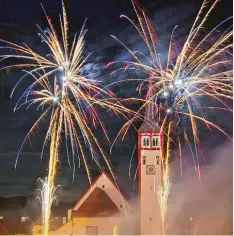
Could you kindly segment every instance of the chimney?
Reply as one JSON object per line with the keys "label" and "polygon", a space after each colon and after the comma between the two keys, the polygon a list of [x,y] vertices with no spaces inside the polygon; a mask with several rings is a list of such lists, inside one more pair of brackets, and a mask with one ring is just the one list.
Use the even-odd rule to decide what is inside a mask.
{"label": "chimney", "polygon": [[72,209],[68,209],[67,221],[70,221],[72,216]]}
{"label": "chimney", "polygon": [[63,224],[67,223],[66,222],[66,217],[63,217]]}

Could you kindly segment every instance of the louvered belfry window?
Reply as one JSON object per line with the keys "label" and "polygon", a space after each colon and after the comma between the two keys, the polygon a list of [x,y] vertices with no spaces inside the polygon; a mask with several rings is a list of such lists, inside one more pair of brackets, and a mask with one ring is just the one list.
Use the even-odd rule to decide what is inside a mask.
{"label": "louvered belfry window", "polygon": [[150,147],[150,141],[149,137],[145,136],[143,136],[142,139],[142,147]]}
{"label": "louvered belfry window", "polygon": [[159,147],[159,137],[155,137],[155,135],[152,139],[152,147]]}

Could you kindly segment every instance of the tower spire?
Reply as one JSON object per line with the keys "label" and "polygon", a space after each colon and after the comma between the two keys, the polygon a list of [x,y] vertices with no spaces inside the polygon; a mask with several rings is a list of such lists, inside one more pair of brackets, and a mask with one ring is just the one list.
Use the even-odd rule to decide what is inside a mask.
{"label": "tower spire", "polygon": [[155,108],[154,99],[154,94],[155,90],[153,86],[153,79],[151,76],[149,79],[148,86],[148,90],[147,94],[146,99],[148,102],[148,106],[147,104],[145,118],[147,118],[148,121],[154,121],[154,120],[156,121],[155,113],[154,108]]}
{"label": "tower spire", "polygon": [[158,190],[161,185],[162,179],[162,154],[161,150],[162,136],[160,133],[160,128],[157,123],[157,119],[155,111],[156,106],[154,102],[155,98],[155,91],[153,78],[154,77],[150,76],[148,86],[147,97],[146,95],[147,104],[145,112],[144,122],[138,131],[138,161],[139,165],[138,174],[139,193],[140,229],[140,235],[161,235],[162,230],[161,227],[161,223],[160,204],[158,200]]}
{"label": "tower spire", "polygon": [[155,109],[156,107],[154,103],[155,97],[155,92],[153,76],[150,76],[148,84],[148,88],[146,97],[147,103],[145,111],[144,121],[142,125],[139,130],[140,131],[150,131],[159,132],[160,130],[157,119]]}

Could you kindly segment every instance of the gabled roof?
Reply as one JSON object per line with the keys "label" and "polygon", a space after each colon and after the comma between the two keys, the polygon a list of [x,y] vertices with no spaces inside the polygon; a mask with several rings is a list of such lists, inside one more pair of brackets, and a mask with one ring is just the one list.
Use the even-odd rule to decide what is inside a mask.
{"label": "gabled roof", "polygon": [[94,216],[103,217],[107,217],[116,213],[120,213],[119,209],[111,199],[103,190],[98,187],[96,187],[84,202],[79,208],[78,211],[73,214],[73,216],[78,217],[96,217]]}
{"label": "gabled roof", "polygon": [[0,222],[1,225],[0,227],[0,235],[2,234],[1,231],[1,226],[9,233],[6,234],[11,235],[19,234],[22,235],[29,234],[31,233],[30,230],[31,221],[21,222],[20,219],[16,219],[9,217],[6,218],[6,219]]}
{"label": "gabled roof", "polygon": [[0,235],[10,235],[10,234],[6,229],[2,223],[0,221]]}
{"label": "gabled roof", "polygon": [[[104,178],[105,179],[115,188],[115,191],[119,193],[121,198],[123,199],[123,201],[129,205],[125,197],[124,197],[117,184],[113,182],[111,178],[107,175],[105,171],[104,171],[100,173],[100,174],[92,184],[82,196],[81,196],[72,209],[73,211],[73,212],[80,208],[82,206],[83,202],[87,200],[87,197],[91,194],[94,189],[98,187],[98,184],[100,180]],[[111,197],[109,196],[108,196],[111,200],[112,201]],[[108,193],[107,195],[109,195]],[[105,190],[104,191],[105,193]]]}
{"label": "gabled roof", "polygon": [[143,132],[155,132],[159,133],[160,132],[160,128],[156,123],[156,121],[146,122],[145,120],[143,123],[138,130],[138,131]]}

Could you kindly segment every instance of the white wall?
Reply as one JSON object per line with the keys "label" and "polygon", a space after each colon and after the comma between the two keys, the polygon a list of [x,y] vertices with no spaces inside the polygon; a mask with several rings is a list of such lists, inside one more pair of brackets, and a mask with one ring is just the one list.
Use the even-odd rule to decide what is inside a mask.
{"label": "white wall", "polygon": [[[161,221],[160,208],[158,198],[157,190],[161,183],[161,161],[157,166],[156,160],[156,156],[160,156],[160,150],[140,150],[141,161],[141,165],[140,188],[140,198],[141,230],[141,234],[145,235],[156,234],[161,234]],[[148,165],[154,166],[156,170],[155,174],[151,175],[146,175],[146,169]],[[146,165],[143,164],[143,156],[147,157],[146,158]]]}
{"label": "white wall", "polygon": [[[113,228],[116,223],[119,230],[120,229],[121,219],[123,218],[119,217],[92,217],[90,218],[75,218],[68,222],[59,229],[53,232],[51,232],[51,234],[58,235],[72,235],[70,234],[77,235],[85,235],[86,233],[86,226],[98,226],[98,234],[101,235],[113,235]],[[120,230],[117,231],[120,233]]]}

